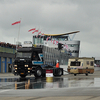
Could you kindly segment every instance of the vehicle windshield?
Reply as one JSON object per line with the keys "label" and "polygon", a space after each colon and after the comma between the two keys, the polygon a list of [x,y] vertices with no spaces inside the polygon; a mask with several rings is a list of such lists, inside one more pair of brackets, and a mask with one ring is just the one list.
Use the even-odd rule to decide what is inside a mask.
{"label": "vehicle windshield", "polygon": [[21,57],[31,58],[31,52],[17,52],[16,57],[20,57],[23,58]]}
{"label": "vehicle windshield", "polygon": [[70,66],[80,66],[81,62],[71,62]]}

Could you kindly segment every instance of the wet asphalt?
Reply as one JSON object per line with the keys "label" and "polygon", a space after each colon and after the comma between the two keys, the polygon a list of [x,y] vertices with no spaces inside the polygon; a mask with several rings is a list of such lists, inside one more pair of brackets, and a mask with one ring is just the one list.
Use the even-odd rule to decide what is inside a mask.
{"label": "wet asphalt", "polygon": [[[33,76],[28,76],[25,78],[20,78],[20,76],[15,76],[11,73],[0,73],[0,89],[26,89],[26,84],[30,85],[28,87],[28,89],[38,89],[53,88],[65,88],[65,87],[67,88],[72,87],[70,88],[77,87],[97,87],[99,86],[100,88],[100,78],[99,71],[100,73],[100,68],[95,68],[95,70],[94,74],[90,74],[87,76],[84,75],[86,74],[80,74],[76,76],[75,76],[72,74],[66,74],[61,77],[52,77],[52,79],[48,79],[47,81],[46,77],[42,78],[36,78]],[[18,87],[15,87],[16,86]]]}
{"label": "wet asphalt", "polygon": [[[21,91],[23,90],[24,91],[30,90],[35,91],[39,90],[40,91],[53,90],[57,90],[57,89],[62,91],[62,89],[73,89],[73,91],[76,91],[75,88],[79,89],[79,88],[85,89],[86,88],[90,88],[88,89],[95,88],[99,89],[100,87],[100,68],[97,68],[96,66],[94,74],[90,74],[87,76],[83,75],[85,74],[80,74],[76,76],[75,76],[72,74],[67,74],[67,73],[64,75],[60,77],[53,77],[51,80],[47,81],[47,79],[45,78],[36,78],[33,76],[28,76],[25,78],[20,78],[19,76],[15,76],[11,73],[0,73],[0,96],[6,100],[8,97],[11,99],[16,100],[14,97],[11,98],[8,96],[12,96],[9,94],[6,99],[6,97],[3,96],[7,95],[5,93],[9,90],[18,91],[16,90]],[[58,100],[68,100],[66,99],[74,100],[74,97],[73,99],[75,92],[73,95],[69,94],[68,96],[68,94],[64,95],[62,94],[61,96],[61,93],[59,98],[55,92],[55,96],[53,93],[51,96],[48,96],[48,99],[49,100],[53,99],[54,98]],[[45,96],[44,95],[44,99],[43,98],[41,95],[39,98],[35,98],[35,96],[35,94],[33,99],[32,96],[29,96],[27,95],[28,98],[24,98],[23,95],[21,96],[20,94],[19,96],[17,95],[13,95],[19,97],[19,99],[18,100],[21,100],[23,97],[24,99],[25,100],[29,100],[30,97],[30,100],[42,100],[47,100],[47,97]],[[93,99],[89,93],[88,94],[90,95],[83,95],[85,93],[82,92],[83,94],[77,95],[80,93],[76,94],[76,98],[82,98],[79,100],[84,100],[86,97],[86,100],[88,100],[88,98],[90,98],[89,100],[93,100]],[[97,95],[94,92],[93,98],[96,95],[97,99],[95,100],[99,100],[100,99],[99,94]],[[83,98],[79,97],[82,96],[83,96]],[[79,90],[77,91],[80,91],[81,94],[81,91]],[[44,94],[45,95],[46,95],[46,93]],[[2,100],[1,98],[0,100]],[[88,90],[87,91],[88,93]],[[92,95],[92,92],[91,93]],[[37,97],[39,96],[36,96]],[[64,97],[61,97],[62,96]]]}

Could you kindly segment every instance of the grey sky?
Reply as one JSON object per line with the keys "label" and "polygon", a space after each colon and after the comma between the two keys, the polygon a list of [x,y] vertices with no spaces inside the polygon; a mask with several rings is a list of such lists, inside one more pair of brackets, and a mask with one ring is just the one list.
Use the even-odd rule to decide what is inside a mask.
{"label": "grey sky", "polygon": [[[80,40],[81,44],[80,51],[80,56],[91,57],[99,57],[100,52],[99,51],[100,47],[99,42],[100,44],[100,38],[99,40],[100,34],[100,28],[99,30],[100,22],[100,0],[0,0],[0,41],[2,42],[11,43],[13,44],[18,37],[19,25],[19,24],[14,25],[12,26],[11,24],[16,21],[19,21],[21,18],[20,30],[19,41],[23,42],[22,43],[27,40],[32,40],[32,32],[28,32],[28,30],[35,27],[44,33],[49,34],[51,34],[56,33],[54,34],[65,33],[75,31],[81,31],[75,35],[74,40]],[[72,36],[71,34],[70,37]]]}

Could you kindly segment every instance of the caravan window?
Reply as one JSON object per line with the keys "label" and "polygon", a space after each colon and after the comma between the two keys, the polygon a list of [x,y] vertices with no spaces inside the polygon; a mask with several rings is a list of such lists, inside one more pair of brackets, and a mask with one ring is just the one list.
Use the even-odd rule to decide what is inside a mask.
{"label": "caravan window", "polygon": [[81,62],[71,62],[70,66],[80,66]]}
{"label": "caravan window", "polygon": [[90,65],[93,66],[94,64],[93,60],[92,62],[91,60]]}
{"label": "caravan window", "polygon": [[89,65],[89,61],[87,61],[87,65]]}

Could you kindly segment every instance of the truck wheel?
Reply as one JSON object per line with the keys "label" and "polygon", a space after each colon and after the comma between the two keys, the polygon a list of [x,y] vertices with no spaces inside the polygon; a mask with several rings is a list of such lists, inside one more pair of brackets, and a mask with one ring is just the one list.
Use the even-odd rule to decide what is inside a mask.
{"label": "truck wheel", "polygon": [[61,76],[63,72],[61,71],[63,70],[59,69],[56,71],[58,72],[58,76]]}
{"label": "truck wheel", "polygon": [[35,74],[34,72],[35,77],[41,77],[42,75],[42,69],[38,67],[35,69]]}
{"label": "truck wheel", "polygon": [[42,77],[46,77],[46,70],[44,68],[42,71]]}
{"label": "truck wheel", "polygon": [[62,68],[58,68],[54,70],[53,73],[54,76],[59,76],[63,75],[63,69]]}
{"label": "truck wheel", "polygon": [[76,74],[73,75],[76,76]]}
{"label": "truck wheel", "polygon": [[84,75],[88,76],[88,73],[87,73]]}

